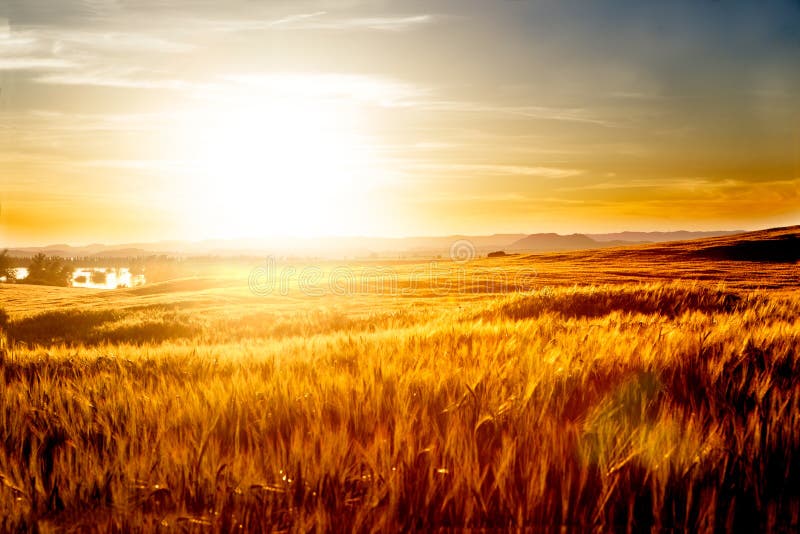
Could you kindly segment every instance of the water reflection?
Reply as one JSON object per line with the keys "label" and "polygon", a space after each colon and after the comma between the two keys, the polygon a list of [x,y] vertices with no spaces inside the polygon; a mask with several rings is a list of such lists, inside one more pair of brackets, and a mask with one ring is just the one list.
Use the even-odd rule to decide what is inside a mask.
{"label": "water reflection", "polygon": [[[73,287],[79,287],[99,289],[112,289],[139,286],[145,284],[145,276],[142,274],[132,274],[129,268],[78,268],[73,271],[70,285]],[[24,267],[14,269],[16,275],[16,279],[23,282],[29,273],[28,269]]]}
{"label": "water reflection", "polygon": [[109,289],[138,286],[144,284],[145,279],[143,274],[132,275],[128,268],[107,269],[101,268],[81,268],[74,271],[72,277],[72,287],[83,287],[101,289]]}

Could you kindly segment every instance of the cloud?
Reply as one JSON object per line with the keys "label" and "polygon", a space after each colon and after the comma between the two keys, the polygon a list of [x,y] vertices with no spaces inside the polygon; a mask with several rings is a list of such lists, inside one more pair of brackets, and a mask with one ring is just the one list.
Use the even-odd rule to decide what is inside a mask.
{"label": "cloud", "polygon": [[19,35],[8,32],[0,32],[0,70],[34,70],[63,69],[75,65],[72,61],[55,56],[38,40],[28,35]]}
{"label": "cloud", "polygon": [[106,159],[104,160],[89,160],[76,163],[79,166],[93,168],[103,168],[146,171],[155,171],[180,172],[199,167],[196,162],[189,161],[178,159],[148,159],[116,160]]}
{"label": "cloud", "polygon": [[267,18],[260,20],[247,17],[228,19],[199,19],[189,23],[216,31],[230,32],[264,30],[317,30],[336,31],[359,30],[386,31],[407,31],[434,21],[434,16],[427,14],[404,16],[362,17],[344,17],[332,15],[325,10],[305,13],[299,13],[276,18]]}
{"label": "cloud", "polygon": [[241,17],[237,18],[217,17],[195,18],[184,19],[180,20],[182,30],[188,32],[232,32],[253,31],[275,29],[303,29],[308,20],[326,15],[325,10],[306,13],[299,13],[276,18],[272,17]]}
{"label": "cloud", "polygon": [[57,58],[37,57],[16,57],[8,58],[0,57],[0,71],[5,70],[42,70],[65,69],[75,66],[75,64],[66,60]]}
{"label": "cloud", "polygon": [[399,107],[411,105],[426,94],[426,90],[415,85],[385,78],[361,74],[339,73],[251,73],[219,76],[208,81],[163,77],[158,73],[138,68],[123,68],[119,67],[90,70],[73,70],[66,72],[42,74],[35,78],[36,82],[48,84],[81,85],[136,89],[180,91],[189,93],[195,97],[216,100],[236,99],[257,92],[261,98],[326,100],[348,100],[387,107]]}
{"label": "cloud", "polygon": [[301,22],[288,26],[294,29],[348,30],[355,30],[359,29],[385,31],[406,31],[433,22],[434,17],[428,14],[407,16],[367,17],[341,18],[333,18],[328,20],[317,18],[300,21]]}
{"label": "cloud", "polygon": [[507,106],[486,104],[478,102],[462,101],[433,101],[420,103],[421,107],[433,111],[448,111],[470,113],[481,113],[499,115],[514,116],[524,118],[543,120],[563,121],[596,125],[607,127],[619,127],[620,123],[603,118],[589,110],[584,108],[555,107],[537,106]]}
{"label": "cloud", "polygon": [[105,68],[107,69],[84,70],[73,69],[68,72],[44,74],[35,78],[36,82],[47,84],[76,85],[134,89],[161,90],[191,92],[199,94],[204,91],[213,90],[215,84],[184,79],[158,77],[155,73],[136,68]]}
{"label": "cloud", "polygon": [[273,26],[290,25],[300,23],[300,22],[326,15],[326,11],[319,11],[311,13],[303,13],[291,15],[278,19],[269,22],[269,26]]}
{"label": "cloud", "polygon": [[148,131],[163,128],[178,118],[180,114],[176,112],[138,113],[114,113],[102,114],[70,113],[46,110],[33,110],[22,116],[17,117],[20,122],[25,119],[38,130],[51,131],[119,131],[123,132]]}
{"label": "cloud", "polygon": [[275,97],[348,99],[391,107],[407,105],[422,97],[427,92],[418,86],[380,77],[358,74],[326,73],[272,73],[266,74],[257,73],[226,76],[222,79],[242,87],[255,88]]}
{"label": "cloud", "polygon": [[[713,180],[707,177],[669,177],[665,178],[633,179],[621,181],[610,181],[596,182],[589,184],[583,184],[578,186],[560,187],[557,191],[564,192],[570,192],[592,190],[622,190],[645,189],[679,189],[696,190],[711,187],[716,187],[726,184],[731,185],[733,180]],[[616,173],[610,173],[612,176]]]}
{"label": "cloud", "polygon": [[14,43],[18,46],[23,45],[40,50],[55,53],[66,53],[71,51],[100,53],[143,52],[175,53],[193,51],[194,45],[165,38],[147,32],[80,29],[70,29],[54,27],[43,27],[41,28],[16,28],[3,43],[7,44]]}
{"label": "cloud", "polygon": [[[174,53],[191,51],[194,46],[165,39],[143,33],[64,30],[51,28],[34,28],[0,34],[0,70],[17,70],[58,71],[54,74],[41,76],[35,79],[46,83],[61,83],[73,85],[137,86],[133,81],[117,76],[99,75],[100,69],[92,68],[97,65],[117,64],[105,70],[124,70],[124,65],[136,65],[137,58],[136,53]],[[160,88],[165,88],[161,82]]]}
{"label": "cloud", "polygon": [[195,49],[195,45],[176,41],[145,33],[125,32],[72,31],[74,32],[60,32],[49,34],[45,32],[37,32],[43,38],[53,40],[61,47],[67,45],[84,47],[92,51],[100,51],[117,53],[126,52],[186,53]]}
{"label": "cloud", "polygon": [[537,177],[549,179],[560,179],[578,175],[584,172],[578,169],[554,167],[513,165],[473,164],[435,164],[424,163],[411,165],[415,170],[431,172],[439,172],[454,173],[476,175],[515,175]]}

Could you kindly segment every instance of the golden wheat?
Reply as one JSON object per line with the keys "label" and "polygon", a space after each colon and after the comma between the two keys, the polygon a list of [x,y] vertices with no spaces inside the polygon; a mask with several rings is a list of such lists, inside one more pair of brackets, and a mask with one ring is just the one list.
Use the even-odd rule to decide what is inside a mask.
{"label": "golden wheat", "polygon": [[672,283],[549,286],[518,294],[499,291],[395,296],[360,294],[337,299],[284,297],[255,302],[228,285],[211,295],[207,285],[193,290],[117,294],[115,306],[104,306],[100,295],[67,311],[14,308],[8,328],[15,349],[2,362],[3,387],[0,391],[0,529],[151,530],[168,527],[214,531],[403,531],[450,527],[674,528],[691,530],[797,528],[800,515],[800,357],[800,297],[782,291],[757,291],[696,281]]}

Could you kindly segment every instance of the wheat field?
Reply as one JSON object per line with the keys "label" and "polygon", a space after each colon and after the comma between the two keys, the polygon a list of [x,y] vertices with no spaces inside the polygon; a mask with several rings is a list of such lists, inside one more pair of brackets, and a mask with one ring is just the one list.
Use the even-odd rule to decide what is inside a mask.
{"label": "wheat field", "polygon": [[[344,290],[311,295],[294,281],[282,291],[255,295],[247,281],[253,265],[235,264],[185,272],[181,279],[127,290],[103,291],[11,285],[0,286],[7,344],[0,367],[0,531],[389,532],[471,528],[609,530],[772,531],[800,529],[800,297],[797,293],[798,265],[668,258],[639,249],[478,260],[456,266],[440,263],[435,277],[419,275],[431,266],[412,262],[350,264],[351,282]],[[322,265],[322,279],[337,266]]]}

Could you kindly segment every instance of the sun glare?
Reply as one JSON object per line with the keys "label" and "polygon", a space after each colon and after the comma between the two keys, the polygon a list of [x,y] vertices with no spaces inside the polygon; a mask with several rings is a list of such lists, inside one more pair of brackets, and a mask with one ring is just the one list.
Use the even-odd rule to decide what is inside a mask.
{"label": "sun glare", "polygon": [[214,238],[252,237],[279,234],[301,236],[350,231],[357,223],[373,162],[370,146],[357,106],[307,97],[274,99],[238,95],[223,102],[189,112],[179,128],[179,150],[185,163],[183,211],[186,224],[199,234]]}

